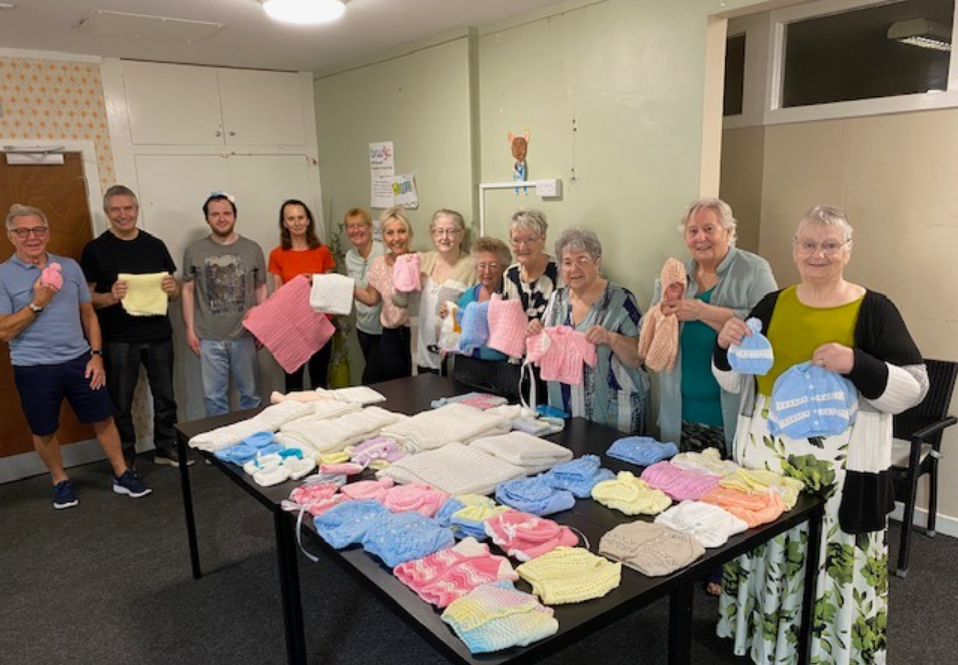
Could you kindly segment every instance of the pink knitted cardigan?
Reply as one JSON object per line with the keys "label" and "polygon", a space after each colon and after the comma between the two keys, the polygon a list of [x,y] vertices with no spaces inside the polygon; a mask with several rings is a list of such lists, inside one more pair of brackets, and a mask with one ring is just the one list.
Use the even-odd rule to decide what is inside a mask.
{"label": "pink knitted cardigan", "polygon": [[488,313],[489,336],[486,346],[512,357],[520,357],[524,354],[525,345],[526,329],[528,322],[521,301],[517,299],[509,300],[503,300],[497,293],[490,298]]}
{"label": "pink knitted cardigan", "polygon": [[541,379],[547,381],[556,381],[572,385],[580,385],[583,381],[583,363],[595,368],[597,360],[595,345],[586,340],[586,335],[568,326],[558,326],[544,329],[539,333],[526,339],[526,347],[529,361],[537,363],[541,369]]}

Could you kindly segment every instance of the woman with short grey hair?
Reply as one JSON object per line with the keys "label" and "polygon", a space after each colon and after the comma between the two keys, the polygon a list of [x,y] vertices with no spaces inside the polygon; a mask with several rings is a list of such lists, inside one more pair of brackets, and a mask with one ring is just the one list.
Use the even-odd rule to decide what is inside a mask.
{"label": "woman with short grey hair", "polygon": [[649,382],[638,353],[638,338],[641,315],[633,293],[601,276],[602,247],[595,233],[588,229],[570,228],[563,232],[556,244],[556,253],[560,261],[564,285],[553,292],[542,318],[531,322],[528,329],[530,335],[547,334],[552,327],[572,328],[594,347],[596,361],[594,365],[582,364],[582,381],[577,385],[555,381],[547,381],[549,404],[574,416],[580,416],[631,434],[644,434],[648,428]]}
{"label": "woman with short grey hair", "polygon": [[520,210],[513,214],[509,229],[510,245],[517,261],[506,269],[502,283],[501,291],[504,299],[520,299],[528,320],[535,320],[541,318],[549,299],[559,282],[559,272],[557,263],[544,252],[547,239],[548,222],[544,213],[537,209]]}

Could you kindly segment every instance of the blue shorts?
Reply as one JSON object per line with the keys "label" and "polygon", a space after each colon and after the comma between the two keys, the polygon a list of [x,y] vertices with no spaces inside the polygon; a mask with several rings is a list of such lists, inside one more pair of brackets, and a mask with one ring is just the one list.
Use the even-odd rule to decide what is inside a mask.
{"label": "blue shorts", "polygon": [[86,366],[91,357],[88,352],[75,359],[61,364],[29,366],[14,366],[14,378],[20,397],[21,405],[31,431],[35,436],[49,436],[59,429],[59,413],[64,396],[68,401],[81,423],[96,423],[114,415],[115,410],[105,387],[95,390],[91,389],[89,379],[84,376]]}

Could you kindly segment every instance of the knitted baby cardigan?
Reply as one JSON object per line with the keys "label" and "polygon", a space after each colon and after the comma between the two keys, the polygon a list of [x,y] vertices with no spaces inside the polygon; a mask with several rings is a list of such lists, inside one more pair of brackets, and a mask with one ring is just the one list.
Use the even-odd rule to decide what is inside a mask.
{"label": "knitted baby cardigan", "polygon": [[640,514],[655,515],[666,509],[671,505],[671,501],[667,495],[660,490],[654,489],[628,471],[621,471],[614,480],[609,480],[598,483],[592,490],[592,497],[601,504],[629,515],[636,515]]}
{"label": "knitted baby cardigan", "polygon": [[547,515],[571,509],[575,504],[575,498],[571,492],[564,490],[557,490],[552,487],[540,476],[529,478],[523,478],[503,483],[496,488],[495,498],[498,502],[524,512],[540,515]]}
{"label": "knitted baby cardigan", "polygon": [[533,592],[547,605],[574,603],[601,597],[618,587],[621,581],[621,563],[614,563],[593,554],[584,548],[560,546],[537,558],[519,566],[516,571],[520,576],[531,584]]}
{"label": "knitted baby cardigan", "polygon": [[339,549],[361,542],[371,525],[389,513],[382,505],[374,501],[346,501],[331,508],[321,515],[315,518],[314,524],[319,535],[334,548]]}
{"label": "knitted baby cardigan", "polygon": [[785,511],[785,505],[781,497],[777,492],[761,493],[748,493],[737,490],[719,487],[707,493],[700,498],[702,502],[717,505],[745,522],[751,528],[774,521]]}
{"label": "knitted baby cardigan", "polygon": [[705,493],[718,486],[719,482],[718,477],[700,474],[683,470],[666,461],[662,461],[648,467],[642,472],[641,477],[649,486],[662,491],[677,501],[692,500],[697,500]]}
{"label": "knitted baby cardigan", "polygon": [[678,532],[665,526],[639,520],[626,524],[620,525],[605,534],[600,541],[599,553],[651,577],[668,575],[692,563],[704,554],[704,548],[695,538],[688,534]]}
{"label": "knitted baby cardigan", "polygon": [[684,501],[657,516],[654,522],[693,536],[706,548],[719,547],[727,542],[730,536],[743,532],[748,529],[747,523],[717,505],[696,501]]}
{"label": "knitted baby cardigan", "polygon": [[[638,347],[639,355],[645,358],[645,364],[655,372],[671,372],[678,356],[679,340],[679,322],[674,314],[665,314],[662,310],[665,302],[659,302],[650,309],[642,319]],[[684,289],[688,279],[684,265],[676,259],[670,257],[663,266],[660,277],[661,290],[663,294],[674,283],[680,283]]]}
{"label": "knitted baby cardigan", "polygon": [[515,357],[522,357],[525,350],[526,329],[528,322],[521,301],[517,299],[503,300],[500,295],[494,294],[489,301],[488,318],[489,333],[487,347],[501,352],[508,356]]}
{"label": "knitted baby cardigan", "polygon": [[772,488],[780,495],[787,509],[791,510],[797,502],[799,494],[804,488],[804,483],[796,478],[789,477],[769,471],[763,470],[741,468],[734,473],[722,478],[719,484],[723,487],[747,492],[766,493]]}
{"label": "knitted baby cardigan", "polygon": [[542,479],[549,485],[556,489],[570,491],[576,498],[586,498],[590,496],[595,485],[600,482],[616,478],[611,470],[600,467],[600,458],[595,455],[586,455],[577,459],[557,465],[550,471],[541,475]]}
{"label": "knitted baby cardigan", "polygon": [[388,567],[393,568],[402,563],[427,556],[440,550],[452,547],[456,542],[451,530],[441,527],[433,520],[417,512],[405,512],[403,513],[388,513],[373,521],[362,539],[363,546],[366,551],[379,557]]}
{"label": "knitted baby cardigan", "polygon": [[741,467],[733,461],[722,459],[719,451],[715,448],[707,448],[700,452],[685,452],[672,457],[670,461],[673,465],[686,470],[698,473],[723,477],[735,472]]}
{"label": "knitted baby cardigan", "polygon": [[526,338],[527,361],[537,363],[541,369],[540,376],[543,381],[555,381],[572,385],[581,385],[583,380],[583,363],[595,368],[597,360],[595,345],[587,341],[585,335],[568,326],[545,327],[540,333]]}
{"label": "knitted baby cardigan", "polygon": [[609,448],[606,453],[608,456],[641,466],[649,466],[657,462],[668,459],[675,455],[678,451],[676,444],[669,442],[660,442],[651,437],[643,436],[631,436],[616,440]]}

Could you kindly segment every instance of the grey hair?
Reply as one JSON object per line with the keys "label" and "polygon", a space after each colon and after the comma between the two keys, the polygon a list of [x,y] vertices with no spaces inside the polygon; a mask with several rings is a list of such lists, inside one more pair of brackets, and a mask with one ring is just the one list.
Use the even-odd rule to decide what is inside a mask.
{"label": "grey hair", "polygon": [[36,207],[15,203],[10,208],[6,217],[5,224],[7,230],[11,230],[15,227],[14,220],[20,217],[35,216],[40,218],[45,226],[49,226],[47,218],[43,211]]}
{"label": "grey hair", "polygon": [[400,222],[405,228],[410,239],[412,238],[413,234],[412,226],[404,210],[401,206],[395,206],[385,210],[380,216],[380,225],[383,232],[387,224],[395,220]]}
{"label": "grey hair", "polygon": [[814,206],[807,211],[800,220],[796,230],[795,239],[797,240],[799,234],[803,228],[810,224],[821,224],[840,232],[844,242],[851,250],[853,228],[848,221],[844,212],[836,206],[822,204]]}
{"label": "grey hair", "polygon": [[109,188],[104,195],[103,200],[103,208],[105,212],[107,212],[110,199],[116,196],[128,196],[132,198],[135,206],[138,208],[139,204],[136,194],[129,188],[123,185],[116,184]]}
{"label": "grey hair", "polygon": [[512,232],[518,229],[524,230],[535,234],[539,236],[545,236],[548,228],[548,223],[545,213],[536,209],[521,209],[512,215],[509,231],[511,236]]}
{"label": "grey hair", "polygon": [[593,260],[601,259],[602,255],[602,246],[597,236],[592,230],[583,228],[569,228],[564,230],[556,242],[555,247],[556,258],[561,261],[563,257],[563,253],[566,249],[585,251],[589,253]]}
{"label": "grey hair", "polygon": [[480,237],[474,242],[470,253],[474,262],[480,253],[492,253],[496,255],[504,270],[511,263],[512,257],[511,253],[506,244],[497,238],[487,237]]}
{"label": "grey hair", "polygon": [[718,198],[701,198],[691,203],[686,209],[681,219],[681,223],[678,227],[679,233],[684,235],[686,226],[688,222],[694,215],[700,211],[705,210],[713,212],[720,223],[729,233],[729,244],[734,246],[737,239],[737,220],[734,218],[732,208],[725,202]]}
{"label": "grey hair", "polygon": [[430,231],[434,230],[436,221],[442,217],[449,217],[453,222],[456,227],[461,233],[461,239],[460,250],[467,248],[466,238],[468,231],[463,215],[455,210],[440,208],[433,215],[430,224]]}

